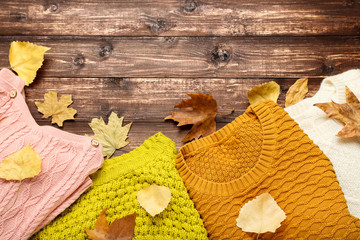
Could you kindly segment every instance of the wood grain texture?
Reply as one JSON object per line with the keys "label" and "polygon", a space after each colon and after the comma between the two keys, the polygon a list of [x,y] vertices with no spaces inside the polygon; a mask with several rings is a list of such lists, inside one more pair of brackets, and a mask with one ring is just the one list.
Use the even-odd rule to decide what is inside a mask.
{"label": "wood grain texture", "polygon": [[316,77],[330,75],[360,66],[360,37],[285,37],[238,37],[234,38],[224,37],[124,37],[117,38],[47,37],[11,37],[0,37],[0,66],[8,66],[8,55],[10,42],[14,40],[27,40],[52,48],[46,53],[44,65],[39,72],[40,76],[53,77],[168,77],[180,77],[185,78],[194,77],[211,78],[215,77],[222,78],[296,78],[305,76]]}
{"label": "wood grain texture", "polygon": [[226,0],[222,1],[214,0],[159,0],[147,1],[133,0],[129,1],[99,0],[25,0],[21,1],[2,0],[0,11],[0,35],[70,35],[83,36],[87,35],[98,36],[152,36],[156,35],[167,36],[239,36],[254,35],[258,36],[279,35],[360,35],[360,3],[356,0],[331,0],[325,1],[303,0],[296,1],[292,0],[275,0],[271,1],[263,0]]}
{"label": "wood grain texture", "polygon": [[[165,117],[175,110],[173,106],[182,100],[189,98],[186,93],[211,93],[217,101],[219,113],[216,118],[218,129],[234,119],[245,111],[248,106],[247,93],[252,87],[267,81],[275,80],[281,87],[281,94],[278,102],[283,107],[286,91],[297,79],[188,79],[180,78],[176,79],[166,78],[162,79],[152,78],[88,78],[84,79],[78,78],[38,78],[31,86],[26,88],[26,99],[31,112],[37,122],[41,125],[50,125],[50,119],[41,119],[42,114],[37,111],[34,101],[43,101],[43,95],[49,91],[57,91],[59,95],[64,94],[72,94],[74,103],[70,106],[78,110],[74,121],[65,121],[62,129],[78,134],[91,134],[91,130],[87,124],[93,117],[103,117],[106,121],[112,110],[120,116],[124,116],[125,123],[134,122],[129,135],[132,143],[124,151],[128,151],[137,147],[143,141],[157,131],[161,131],[175,141],[178,147],[182,145],[181,140],[191,127],[177,127],[175,122],[170,120],[164,121]],[[318,89],[321,79],[315,78],[309,80],[309,92],[307,97],[313,96]],[[234,108],[236,112],[230,112]]]}

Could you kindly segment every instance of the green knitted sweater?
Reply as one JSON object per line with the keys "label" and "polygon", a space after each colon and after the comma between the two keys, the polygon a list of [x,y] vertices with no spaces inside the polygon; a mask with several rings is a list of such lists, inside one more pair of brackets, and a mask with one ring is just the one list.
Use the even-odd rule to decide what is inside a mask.
{"label": "green knitted sweater", "polygon": [[[102,169],[92,175],[93,185],[78,200],[44,228],[32,237],[32,239],[67,239],[88,239],[84,228],[93,229],[97,218],[103,209],[107,208],[106,216],[109,223],[115,220],[136,212],[136,221],[134,239],[144,239],[148,240],[155,239],[207,239],[207,234],[200,216],[189,197],[183,182],[177,171],[175,166],[176,148],[174,142],[161,133],[157,133],[145,141],[141,146],[129,153],[105,161]],[[139,190],[154,183],[170,188],[172,195],[171,201],[165,210],[153,218],[139,205],[136,195]]]}

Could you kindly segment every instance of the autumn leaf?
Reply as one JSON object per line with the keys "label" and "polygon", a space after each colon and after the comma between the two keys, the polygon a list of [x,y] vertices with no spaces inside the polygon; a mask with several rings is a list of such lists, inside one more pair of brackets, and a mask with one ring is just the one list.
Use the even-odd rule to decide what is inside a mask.
{"label": "autumn leaf", "polygon": [[44,55],[46,51],[50,50],[50,48],[41,46],[28,42],[13,41],[10,48],[9,55],[9,60],[11,68],[25,81],[25,85],[28,86],[32,83],[36,76],[37,70],[41,67],[44,60]]}
{"label": "autumn leaf", "polygon": [[27,178],[31,178],[37,176],[41,171],[41,158],[39,154],[31,148],[31,147],[28,143],[25,147],[18,151],[7,156],[0,164],[0,178],[3,178],[7,180],[22,180]]}
{"label": "autumn leaf", "polygon": [[348,138],[356,136],[360,136],[360,103],[358,99],[352,91],[346,86],[346,103],[342,104],[338,104],[334,102],[318,103],[314,104],[314,106],[318,107],[326,113],[329,117],[337,120],[346,126],[338,133],[337,132],[337,136],[345,138]]}
{"label": "autumn leaf", "polygon": [[119,219],[116,218],[109,226],[105,215],[106,211],[106,207],[100,214],[98,218],[95,223],[94,230],[90,230],[85,228],[86,233],[87,233],[89,238],[93,240],[130,240],[133,238],[135,225],[136,213],[131,214]]}
{"label": "autumn leaf", "polygon": [[187,142],[198,138],[207,136],[216,131],[216,125],[215,118],[217,113],[218,113],[216,100],[209,94],[205,94],[197,93],[194,94],[188,93],[191,99],[181,101],[181,102],[173,107],[181,109],[174,112],[170,115],[164,119],[171,119],[175,121],[179,122],[177,126],[181,126],[191,124],[193,124],[193,126],[189,132],[181,142]]}
{"label": "autumn leaf", "polygon": [[266,100],[271,100],[275,102],[277,102],[280,92],[280,87],[276,82],[272,81],[270,82],[264,83],[257,86],[251,89],[248,93],[248,100],[249,98],[250,105],[255,105]]}
{"label": "autumn leaf", "polygon": [[238,218],[236,219],[238,228],[239,227],[245,232],[252,232],[260,234],[267,232],[275,232],[277,228],[281,227],[281,222],[286,219],[285,212],[281,209],[273,198],[269,193],[263,193],[252,200],[246,203],[241,209]]}
{"label": "autumn leaf", "polygon": [[102,118],[98,119],[94,117],[89,125],[92,129],[95,135],[89,136],[100,142],[103,148],[103,155],[108,158],[112,156],[116,150],[126,146],[130,142],[126,142],[130,128],[132,123],[122,126],[123,122],[123,117],[118,118],[116,113],[112,112],[109,118],[107,126]]}
{"label": "autumn leaf", "polygon": [[44,95],[44,102],[35,102],[36,105],[38,109],[38,111],[45,115],[41,118],[47,118],[51,116],[52,118],[52,124],[55,123],[60,127],[64,126],[63,125],[63,121],[68,120],[74,119],[74,115],[78,112],[73,108],[69,108],[67,107],[73,103],[71,95],[62,95],[59,101],[58,100],[57,92],[51,91],[50,91]]}
{"label": "autumn leaf", "polygon": [[21,183],[22,180],[28,178],[32,178],[38,175],[41,171],[41,157],[35,150],[34,151],[28,143],[26,146],[18,151],[7,156],[0,164],[0,178],[8,180],[19,180],[19,183],[17,192],[16,197],[12,205],[3,213],[0,216],[4,215],[7,212],[13,207],[17,199]]}
{"label": "autumn leaf", "polygon": [[295,104],[305,98],[306,95],[308,91],[308,78],[300,78],[302,79],[298,79],[289,89],[286,94],[285,107],[288,107]]}
{"label": "autumn leaf", "polygon": [[165,210],[169,203],[171,199],[171,191],[168,187],[156,185],[157,184],[153,184],[149,186],[142,189],[138,191],[137,195],[137,199],[141,207],[142,207],[153,217],[158,214]]}

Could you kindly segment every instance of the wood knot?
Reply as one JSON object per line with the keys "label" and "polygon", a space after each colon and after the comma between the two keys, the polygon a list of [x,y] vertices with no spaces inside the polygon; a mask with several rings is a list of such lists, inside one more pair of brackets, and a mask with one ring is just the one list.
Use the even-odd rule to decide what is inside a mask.
{"label": "wood knot", "polygon": [[192,12],[196,9],[197,5],[197,3],[193,0],[186,0],[184,6],[184,10],[187,12]]}
{"label": "wood knot", "polygon": [[351,8],[355,6],[356,2],[355,0],[346,0],[343,4],[343,6]]}
{"label": "wood knot", "polygon": [[48,9],[49,9],[49,11],[54,13],[58,12],[59,8],[59,7],[58,3],[54,3],[50,5]]}
{"label": "wood knot", "polygon": [[85,65],[85,58],[82,54],[78,54],[77,56],[72,59],[72,63],[76,66],[80,66],[80,67]]}
{"label": "wood knot", "polygon": [[220,46],[217,46],[212,50],[211,55],[211,60],[214,65],[217,66],[221,65],[225,65],[230,61],[232,57],[231,50],[225,48]]}
{"label": "wood knot", "polygon": [[147,25],[149,29],[155,32],[160,32],[165,31],[169,29],[170,29],[170,27],[168,23],[163,19],[151,20],[147,20],[145,24]]}
{"label": "wood knot", "polygon": [[11,13],[9,14],[11,19],[18,20],[18,21],[21,20],[27,20],[27,14],[25,13]]}
{"label": "wood knot", "polygon": [[100,47],[100,49],[99,53],[100,57],[107,58],[110,56],[113,50],[113,48],[112,44],[108,43],[109,44]]}
{"label": "wood knot", "polygon": [[322,74],[328,75],[329,74],[333,73],[335,69],[334,63],[332,61],[326,60],[325,61],[321,63],[321,70]]}

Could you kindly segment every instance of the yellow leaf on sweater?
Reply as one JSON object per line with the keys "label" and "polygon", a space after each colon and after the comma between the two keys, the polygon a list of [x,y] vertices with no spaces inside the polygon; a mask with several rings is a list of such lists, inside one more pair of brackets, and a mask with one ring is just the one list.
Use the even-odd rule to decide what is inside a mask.
{"label": "yellow leaf on sweater", "polygon": [[7,156],[0,164],[0,178],[3,178],[7,180],[22,180],[27,178],[31,178],[37,176],[41,171],[41,157],[35,150],[34,151],[28,143],[25,147],[18,151]]}
{"label": "yellow leaf on sweater", "polygon": [[251,89],[248,93],[248,100],[249,98],[250,105],[255,105],[266,100],[271,100],[275,102],[277,102],[280,92],[280,87],[276,82],[272,81],[270,82],[264,83],[257,86]]}
{"label": "yellow leaf on sweater", "polygon": [[44,114],[42,118],[47,118],[51,116],[52,118],[52,124],[55,123],[60,127],[64,126],[63,125],[63,121],[67,120],[74,119],[74,115],[78,112],[73,108],[69,108],[67,107],[73,103],[71,95],[62,95],[59,101],[58,100],[57,92],[51,91],[50,91],[44,95],[44,102],[35,102],[36,105],[38,109],[38,111]]}
{"label": "yellow leaf on sweater", "polygon": [[103,155],[108,158],[112,156],[116,150],[126,146],[130,142],[126,142],[130,128],[132,123],[122,126],[123,122],[123,117],[118,117],[116,113],[112,112],[109,118],[107,126],[102,118],[98,119],[94,117],[89,125],[94,132],[94,136],[89,136],[100,142],[103,148]]}
{"label": "yellow leaf on sweater", "polygon": [[165,210],[165,209],[168,205],[170,203],[171,197],[171,190],[167,187],[163,186],[159,186],[155,184],[153,184],[149,186],[142,189],[138,191],[137,196],[138,201],[141,207],[142,207],[153,217],[158,214]]}
{"label": "yellow leaf on sweater", "polygon": [[246,203],[241,209],[238,218],[236,219],[237,223],[237,226],[241,228],[245,232],[253,232],[258,234],[268,232],[275,232],[277,228],[281,227],[281,222],[286,219],[285,212],[281,209],[273,198],[269,193],[263,193],[252,200]]}
{"label": "yellow leaf on sweater", "polygon": [[285,107],[287,107],[295,104],[305,98],[306,95],[308,91],[308,78],[300,78],[302,79],[298,79],[289,89],[286,94]]}
{"label": "yellow leaf on sweater", "polygon": [[130,240],[133,238],[135,225],[136,213],[131,214],[119,219],[116,218],[109,226],[105,215],[106,211],[106,207],[100,214],[98,218],[95,223],[94,230],[90,230],[85,228],[86,233],[87,233],[89,238],[93,240]]}
{"label": "yellow leaf on sweater", "polygon": [[28,42],[13,41],[11,45],[9,53],[9,60],[11,68],[25,81],[25,85],[27,86],[32,83],[36,76],[37,70],[41,67],[44,60],[44,55],[46,51],[50,50],[50,48],[41,46]]}

